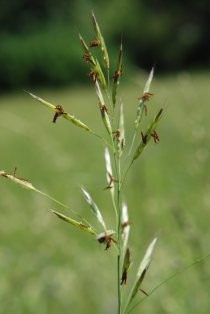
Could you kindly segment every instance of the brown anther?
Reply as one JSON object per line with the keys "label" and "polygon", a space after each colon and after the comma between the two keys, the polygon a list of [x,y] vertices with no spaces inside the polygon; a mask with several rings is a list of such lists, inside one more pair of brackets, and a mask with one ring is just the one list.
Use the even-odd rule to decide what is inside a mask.
{"label": "brown anther", "polygon": [[28,182],[28,180],[24,178],[20,177],[18,177],[16,173],[17,173],[17,167],[15,167],[13,174],[14,177],[22,181]]}
{"label": "brown anther", "polygon": [[125,221],[127,222],[122,223],[122,233],[123,231],[127,226],[131,225],[131,222],[129,221]]}
{"label": "brown anther", "polygon": [[98,77],[98,73],[94,70],[93,70],[89,73],[88,74],[88,75],[94,83],[95,83]]}
{"label": "brown anther", "polygon": [[137,99],[140,99],[144,101],[149,101],[151,97],[152,96],[155,94],[148,92],[146,92],[143,94],[144,95]]}
{"label": "brown anther", "polygon": [[90,57],[88,53],[85,53],[83,56],[83,58],[86,64],[89,64],[87,63],[91,61],[90,58]]}
{"label": "brown anther", "polygon": [[95,47],[99,46],[100,42],[100,41],[96,39],[96,40],[91,41],[90,46],[91,47]]}
{"label": "brown anther", "polygon": [[113,78],[115,83],[117,82],[120,77],[121,77],[123,73],[123,69],[121,65],[121,68],[118,70],[116,70],[112,78]]}
{"label": "brown anther", "polygon": [[142,289],[140,288],[139,290],[144,294],[147,296],[149,296],[149,294]]}
{"label": "brown anther", "polygon": [[56,123],[57,118],[62,115],[65,114],[66,114],[66,113],[63,108],[62,106],[58,105],[55,107],[57,111],[56,112],[54,115],[53,119],[53,123]]}
{"label": "brown anther", "polygon": [[2,176],[6,178],[8,178],[8,174],[4,171],[5,172],[1,173]]}
{"label": "brown anther", "polygon": [[120,130],[117,130],[112,132],[114,135],[113,140],[115,140],[119,141],[120,139]]}
{"label": "brown anther", "polygon": [[106,105],[102,105],[100,108],[102,113],[106,112],[108,115],[108,109]]}
{"label": "brown anther", "polygon": [[122,274],[121,281],[120,285],[121,284],[122,285],[126,285],[127,279],[127,270],[124,270]]}
{"label": "brown anther", "polygon": [[104,190],[111,189],[113,186],[113,184],[118,182],[118,180],[116,180],[109,172],[108,174],[110,179],[109,184],[105,189],[104,187]]}
{"label": "brown anther", "polygon": [[142,131],[141,134],[142,141],[145,145],[147,142],[147,135],[144,135]]}
{"label": "brown anther", "polygon": [[99,238],[98,241],[99,243],[103,243],[106,244],[105,250],[108,250],[110,248],[111,244],[111,242],[117,243],[117,241],[110,235],[106,235],[105,233],[105,235]]}
{"label": "brown anther", "polygon": [[154,130],[152,135],[151,135],[153,138],[155,143],[158,144],[158,143],[160,140],[160,139],[156,131]]}
{"label": "brown anther", "polygon": [[122,151],[125,145],[125,141],[123,137],[121,140],[121,147]]}
{"label": "brown anther", "polygon": [[148,110],[147,105],[144,104],[144,108],[145,116],[147,116],[147,114]]}

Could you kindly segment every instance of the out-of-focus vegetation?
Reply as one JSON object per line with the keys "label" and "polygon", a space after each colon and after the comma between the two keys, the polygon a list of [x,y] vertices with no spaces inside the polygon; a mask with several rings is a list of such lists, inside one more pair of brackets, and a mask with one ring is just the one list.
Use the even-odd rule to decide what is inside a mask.
{"label": "out-of-focus vegetation", "polygon": [[[93,0],[91,4],[84,0],[58,1],[40,0],[36,1],[24,0],[15,0],[12,4],[6,0],[2,0],[0,6],[0,89],[17,88],[35,85],[52,85],[56,86],[85,80],[84,71],[78,56],[82,56],[78,38],[78,32],[87,33],[90,25],[88,17],[92,8],[95,11],[112,54],[117,50],[122,36],[125,49],[125,54],[130,63],[143,68],[149,69],[154,63],[160,71],[169,71],[192,67],[209,67],[209,40],[208,42],[210,5],[208,0],[198,1],[172,1],[154,0],[150,1],[142,0],[127,0],[99,1]],[[94,38],[86,38],[90,41]]]}
{"label": "out-of-focus vegetation", "polygon": [[[131,239],[132,264],[127,283],[130,287],[139,260],[143,255],[148,244],[155,235],[159,237],[153,260],[143,285],[144,290],[149,293],[156,285],[173,273],[209,252],[210,190],[209,176],[210,158],[209,107],[210,95],[208,75],[182,73],[160,79],[156,74],[151,90],[155,94],[148,106],[148,114],[153,115],[161,104],[167,102],[168,108],[158,130],[161,142],[157,145],[152,142],[130,172],[127,183],[124,188],[132,224]],[[23,189],[2,177],[0,181],[0,271],[1,275],[0,296],[0,314],[47,314],[68,313],[103,314],[114,313],[116,308],[115,263],[115,255],[112,248],[107,252],[94,239],[71,226],[60,221],[50,213],[47,209],[62,210],[58,205],[32,192]],[[113,226],[109,196],[103,188],[107,185],[105,174],[104,151],[99,140],[63,119],[58,119],[57,124],[52,123],[53,115],[28,95],[23,93],[0,96],[1,108],[0,138],[1,148],[1,166],[5,171],[12,172],[17,165],[17,175],[26,178],[37,187],[64,202],[90,220],[95,221],[81,194],[79,186],[83,185],[87,187],[101,209],[108,225]],[[133,313],[180,314],[205,314],[210,312],[209,290],[210,286],[210,276],[209,259],[181,274],[144,301]],[[57,90],[35,90],[36,94],[56,104],[61,104],[70,113],[74,114],[100,134],[103,129],[94,90],[77,88]],[[137,99],[142,91],[146,77],[133,77],[131,82],[120,91],[125,104],[126,122],[126,135],[130,137],[136,112]],[[145,127],[148,123],[149,117],[144,117]],[[139,291],[139,300],[144,296]]]}

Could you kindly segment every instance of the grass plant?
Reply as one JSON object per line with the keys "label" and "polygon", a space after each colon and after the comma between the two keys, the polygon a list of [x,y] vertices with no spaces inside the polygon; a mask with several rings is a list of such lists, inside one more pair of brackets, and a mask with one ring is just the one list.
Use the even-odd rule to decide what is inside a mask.
{"label": "grass plant", "polygon": [[[129,220],[130,215],[125,201],[126,195],[125,184],[130,169],[136,165],[149,143],[158,144],[160,139],[157,130],[158,125],[163,115],[163,109],[159,108],[153,119],[149,118],[151,98],[153,95],[150,91],[154,70],[153,68],[151,72],[137,104],[137,110],[133,125],[133,135],[127,137],[125,127],[124,106],[120,96],[119,86],[123,72],[123,46],[120,42],[119,54],[117,60],[115,70],[109,59],[108,51],[98,23],[94,14],[92,14],[94,33],[94,40],[88,45],[80,34],[80,39],[84,53],[83,57],[89,69],[89,75],[95,90],[102,124],[105,131],[103,135],[99,134],[80,120],[76,118],[71,114],[67,113],[61,105],[54,105],[30,92],[29,93],[32,97],[53,112],[52,122],[59,123],[62,117],[79,127],[83,131],[87,131],[86,136],[90,135],[87,141],[91,141],[91,135],[97,138],[104,146],[106,186],[101,188],[104,198],[110,198],[112,206],[112,218],[105,222],[107,216],[103,209],[104,205],[107,201],[102,202],[99,207],[94,198],[86,187],[81,187],[82,194],[96,220],[97,224],[77,211],[72,209],[55,198],[37,188],[26,179],[18,176],[16,171],[9,173],[3,169],[0,173],[1,176],[31,191],[39,194],[48,198],[56,204],[64,209],[62,213],[54,209],[50,209],[53,214],[60,219],[79,229],[88,236],[92,236],[96,243],[98,242],[103,245],[107,254],[113,249],[116,261],[115,266],[117,275],[116,286],[116,310],[111,311],[120,314],[130,313],[137,305],[136,301],[139,295],[143,295],[147,299],[156,289],[156,288],[150,293],[146,291],[141,287],[148,272],[152,258],[153,251],[157,241],[156,236],[151,240],[140,262],[135,276],[130,276],[133,257],[133,253],[130,247],[129,238],[129,234],[134,222]],[[140,123],[146,119],[147,127]],[[115,72],[110,77],[110,71]],[[130,279],[130,285],[126,284]],[[166,283],[168,279],[162,282]],[[199,262],[203,260],[201,257]]]}

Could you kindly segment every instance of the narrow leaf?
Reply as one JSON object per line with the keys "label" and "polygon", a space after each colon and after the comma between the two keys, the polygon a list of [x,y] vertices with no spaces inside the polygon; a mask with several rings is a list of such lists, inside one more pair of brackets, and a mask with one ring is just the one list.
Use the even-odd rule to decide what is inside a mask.
{"label": "narrow leaf", "polygon": [[93,200],[89,193],[83,188],[81,188],[83,194],[93,213],[96,217],[99,223],[103,226],[104,230],[106,230],[106,226],[104,220],[98,207],[94,201]]}
{"label": "narrow leaf", "polygon": [[77,227],[91,234],[96,236],[97,235],[95,231],[91,228],[85,225],[81,222],[79,222],[71,218],[53,210],[52,209],[52,213],[56,215],[56,216],[62,220],[75,226],[76,227]]}

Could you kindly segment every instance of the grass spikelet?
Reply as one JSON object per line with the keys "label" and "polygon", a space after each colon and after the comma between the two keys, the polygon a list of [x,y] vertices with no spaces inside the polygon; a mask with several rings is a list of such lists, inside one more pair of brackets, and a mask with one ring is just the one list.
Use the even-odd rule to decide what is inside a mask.
{"label": "grass spikelet", "polygon": [[82,36],[79,33],[79,38],[85,53],[83,57],[86,63],[90,62],[91,64],[96,65],[96,61],[91,52],[88,46]]}
{"label": "grass spikelet", "polygon": [[104,39],[100,30],[100,28],[97,21],[95,16],[93,12],[92,11],[92,16],[93,24],[96,36],[96,40],[98,41],[100,49],[101,49],[103,60],[106,68],[109,69],[110,64],[109,63],[109,58],[107,50]]}
{"label": "grass spikelet", "polygon": [[56,211],[52,210],[51,210],[53,214],[54,214],[60,219],[75,226],[76,227],[83,230],[83,231],[87,231],[86,232],[96,236],[97,235],[95,231],[91,228],[90,227],[85,225],[81,222],[79,222],[73,219],[68,216],[62,214]]}
{"label": "grass spikelet", "polygon": [[[147,81],[144,88],[143,95],[140,99],[137,109],[136,119],[134,123],[135,127],[135,130],[139,129],[138,128],[143,115],[143,112],[145,108],[145,102],[149,100],[149,96],[151,96],[154,94],[149,93],[150,88],[154,73],[154,69],[153,67],[150,73]],[[147,98],[146,96],[147,94]]]}
{"label": "grass spikelet", "polygon": [[100,109],[103,122],[109,134],[112,136],[112,129],[111,124],[108,113],[108,110],[105,104],[103,96],[98,82],[97,80],[95,84],[96,88],[96,92],[98,97]]}
{"label": "grass spikelet", "polygon": [[[153,138],[154,136],[154,140],[156,143],[160,140],[159,139],[155,130],[156,130],[158,123],[160,120],[163,114],[163,109],[160,109],[160,110],[153,121],[148,128],[145,133],[144,135],[142,132],[142,139],[134,154],[132,162],[138,158],[141,154],[149,142],[152,136]],[[155,140],[158,139],[158,141]]]}
{"label": "grass spikelet", "polygon": [[155,237],[148,247],[146,252],[141,262],[136,276],[136,280],[132,290],[130,296],[128,300],[127,307],[130,304],[137,294],[144,279],[147,271],[151,262],[151,258],[157,239]]}
{"label": "grass spikelet", "polygon": [[96,60],[96,64],[93,70],[94,71],[96,72],[96,77],[99,81],[101,85],[105,92],[107,90],[107,86],[105,77],[104,76],[103,72],[99,63],[97,59]]}
{"label": "grass spikelet", "polygon": [[124,114],[123,105],[122,103],[120,107],[119,122],[119,129],[118,127],[119,133],[119,137],[117,139],[117,151],[119,155],[120,156],[121,156],[125,146],[125,139],[124,122]]}
{"label": "grass spikelet", "polygon": [[122,234],[123,246],[123,250],[124,254],[125,254],[127,246],[130,230],[130,224],[128,214],[128,210],[127,206],[123,201],[122,206],[122,213],[121,217],[122,223],[121,221],[122,227]]}
{"label": "grass spikelet", "polygon": [[16,175],[11,175],[7,173],[3,170],[1,172],[0,170],[0,175],[3,177],[7,178],[13,182],[20,185],[20,186],[29,190],[35,191],[39,191],[32,185],[33,184],[29,182],[25,179],[14,176]]}
{"label": "grass spikelet", "polygon": [[120,81],[120,79],[122,75],[122,66],[123,68],[122,59],[122,42],[120,48],[119,52],[117,68],[115,71],[113,79],[112,94],[112,99],[113,105],[115,108],[117,97],[117,91]]}
{"label": "grass spikelet", "polygon": [[86,200],[89,205],[91,210],[96,217],[98,221],[103,227],[103,228],[106,232],[106,226],[104,220],[98,207],[94,201],[93,200],[89,193],[83,188],[81,188],[83,194]]}
{"label": "grass spikelet", "polygon": [[60,106],[56,106],[35,95],[30,92],[26,92],[35,99],[39,101],[42,104],[50,109],[55,112],[55,113],[54,117],[53,122],[57,122],[56,121],[59,116],[61,116],[71,122],[75,125],[84,129],[89,132],[93,133],[91,129],[86,125],[84,123],[77,119],[73,116],[64,111],[62,107]]}
{"label": "grass spikelet", "polygon": [[131,249],[127,248],[124,258],[124,260],[122,270],[121,285],[125,285],[127,283],[127,279],[128,271],[131,265],[130,254],[130,250]]}
{"label": "grass spikelet", "polygon": [[112,177],[113,179],[113,175],[111,161],[110,154],[108,148],[106,148],[105,151],[105,159],[106,171],[106,175],[108,186],[104,189],[109,189],[112,195],[113,198],[114,196],[114,183]]}

